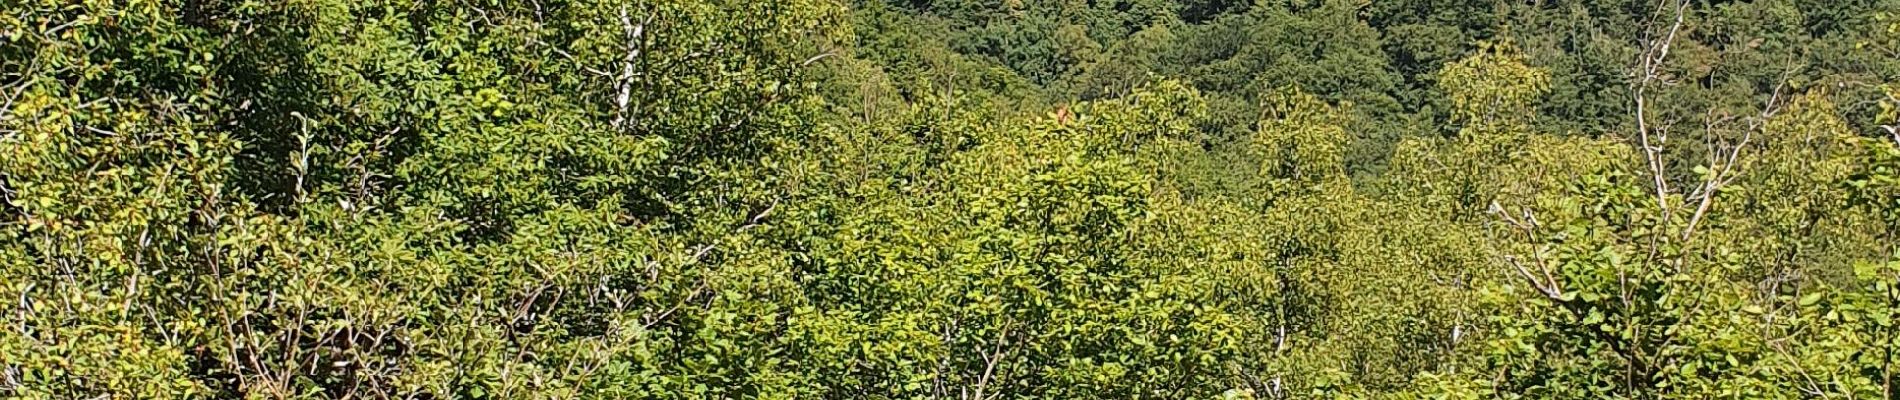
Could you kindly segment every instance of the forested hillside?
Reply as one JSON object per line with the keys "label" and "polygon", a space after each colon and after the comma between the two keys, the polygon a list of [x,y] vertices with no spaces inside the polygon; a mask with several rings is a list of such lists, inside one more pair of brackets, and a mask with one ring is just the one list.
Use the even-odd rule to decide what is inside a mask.
{"label": "forested hillside", "polygon": [[1900,397],[1900,0],[192,0],[0,0],[0,398],[37,399],[1846,399]]}

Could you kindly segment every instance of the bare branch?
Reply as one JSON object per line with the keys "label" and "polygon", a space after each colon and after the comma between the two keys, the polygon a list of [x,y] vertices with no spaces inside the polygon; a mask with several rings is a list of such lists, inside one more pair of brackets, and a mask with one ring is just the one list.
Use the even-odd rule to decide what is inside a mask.
{"label": "bare branch", "polygon": [[308,201],[307,193],[305,189],[305,181],[309,166],[309,142],[310,136],[308,130],[309,120],[300,113],[293,111],[289,114],[300,121],[300,130],[297,136],[299,144],[298,158],[293,165],[295,172],[295,178],[296,202],[301,204]]}
{"label": "bare branch", "polygon": [[1644,52],[1641,62],[1642,73],[1636,85],[1634,98],[1639,141],[1652,177],[1656,201],[1666,221],[1669,215],[1670,206],[1667,201],[1669,191],[1666,176],[1662,145],[1666,140],[1666,135],[1652,128],[1649,124],[1647,91],[1652,82],[1659,78],[1659,74],[1684,21],[1689,0],[1676,0],[1675,19],[1664,38],[1659,42],[1652,42]]}
{"label": "bare branch", "polygon": [[[1538,272],[1534,272],[1522,264],[1517,256],[1513,255],[1503,256],[1506,263],[1512,266],[1522,278],[1542,295],[1554,301],[1562,301],[1562,290],[1555,275],[1548,267],[1548,263],[1540,252],[1533,250],[1532,255],[1538,265]],[[1497,202],[1493,201],[1489,207],[1489,211],[1497,216],[1500,220],[1523,233],[1526,239],[1534,238],[1534,233],[1537,226],[1534,215],[1525,209],[1522,218],[1514,218]]]}
{"label": "bare branch", "polygon": [[828,57],[835,56],[835,52],[831,51],[827,51],[812,57],[805,60],[801,63],[801,67],[810,65],[816,62]]}
{"label": "bare branch", "polygon": [[[1770,98],[1764,103],[1761,111],[1748,129],[1744,131],[1742,139],[1731,148],[1721,165],[1711,166],[1714,171],[1713,175],[1705,178],[1703,185],[1692,198],[1699,198],[1699,203],[1689,220],[1681,235],[1681,240],[1687,241],[1692,238],[1698,227],[1700,221],[1704,219],[1713,204],[1715,198],[1722,188],[1730,183],[1739,175],[1735,170],[1739,156],[1750,144],[1754,131],[1759,128],[1763,122],[1771,118],[1779,111],[1782,98],[1782,92],[1787,84],[1787,76],[1794,71],[1790,69],[1782,73],[1783,80],[1773,91]],[[1712,126],[1704,129],[1713,130]],[[1714,136],[1711,131],[1707,136]]]}
{"label": "bare branch", "polygon": [[1006,322],[997,336],[993,349],[989,351],[978,350],[986,362],[985,370],[980,376],[976,385],[974,395],[968,398],[976,400],[983,400],[994,397],[1001,393],[985,396],[989,384],[994,375],[996,366],[1007,356],[1009,350],[1004,347],[1010,332],[1010,325]]}
{"label": "bare branch", "polygon": [[1553,286],[1555,282],[1546,283],[1542,281],[1526,267],[1514,256],[1505,256],[1505,260],[1516,269],[1520,276],[1524,278],[1529,284],[1541,294],[1554,301],[1561,301],[1563,296],[1561,292]]}
{"label": "bare branch", "polygon": [[639,23],[635,23],[629,15],[624,4],[619,11],[619,18],[621,22],[626,42],[626,52],[622,62],[621,73],[616,84],[616,91],[615,104],[617,108],[617,113],[612,125],[617,129],[625,129],[635,117],[629,114],[629,108],[636,70],[635,65],[642,53],[642,44],[647,25],[652,22],[654,16],[650,14]]}

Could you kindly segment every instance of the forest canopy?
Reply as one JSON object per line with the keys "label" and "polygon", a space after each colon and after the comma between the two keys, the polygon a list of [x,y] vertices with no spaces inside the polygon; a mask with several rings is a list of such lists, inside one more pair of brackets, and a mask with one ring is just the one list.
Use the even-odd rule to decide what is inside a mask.
{"label": "forest canopy", "polygon": [[1900,23],[1900,0],[528,0],[0,0],[0,399],[1290,399],[1691,399],[1900,398]]}

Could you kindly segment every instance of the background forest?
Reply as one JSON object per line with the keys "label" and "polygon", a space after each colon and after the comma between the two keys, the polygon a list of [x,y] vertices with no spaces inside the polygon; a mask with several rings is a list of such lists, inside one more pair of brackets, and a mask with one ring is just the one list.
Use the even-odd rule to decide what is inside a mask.
{"label": "background forest", "polygon": [[1666,399],[1895,398],[1900,290],[1900,0],[454,0],[0,0],[0,399],[1101,399]]}

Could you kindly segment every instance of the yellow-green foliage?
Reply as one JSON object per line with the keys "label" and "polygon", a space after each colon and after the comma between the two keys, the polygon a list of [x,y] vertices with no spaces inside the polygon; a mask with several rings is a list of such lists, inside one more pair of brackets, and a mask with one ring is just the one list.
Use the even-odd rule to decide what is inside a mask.
{"label": "yellow-green foliage", "polygon": [[1526,60],[1509,41],[1493,44],[1481,44],[1476,54],[1445,65],[1439,74],[1439,84],[1450,99],[1453,119],[1465,124],[1466,136],[1488,136],[1498,134],[1492,129],[1512,129],[1528,122],[1537,101],[1551,89],[1549,72],[1525,64]]}
{"label": "yellow-green foliage", "polygon": [[[1900,297],[1900,143],[1893,83],[1843,83],[1888,71],[1893,34],[1853,29],[1892,25],[1888,14],[1842,16],[1781,3],[1695,5],[1678,63],[1658,69],[1652,148],[1620,129],[1631,120],[1588,121],[1630,89],[1600,65],[1638,40],[1549,36],[1502,27],[1629,7],[1498,3],[1494,22],[1479,8],[1409,2],[1110,2],[578,0],[440,2],[0,0],[0,399],[925,399],[1254,398],[1547,399],[1890,398]],[[1759,51],[1807,47],[1828,55],[1842,39],[1871,51],[1814,68],[1863,75],[1763,77]],[[1757,33],[1750,21],[1802,31]]]}

